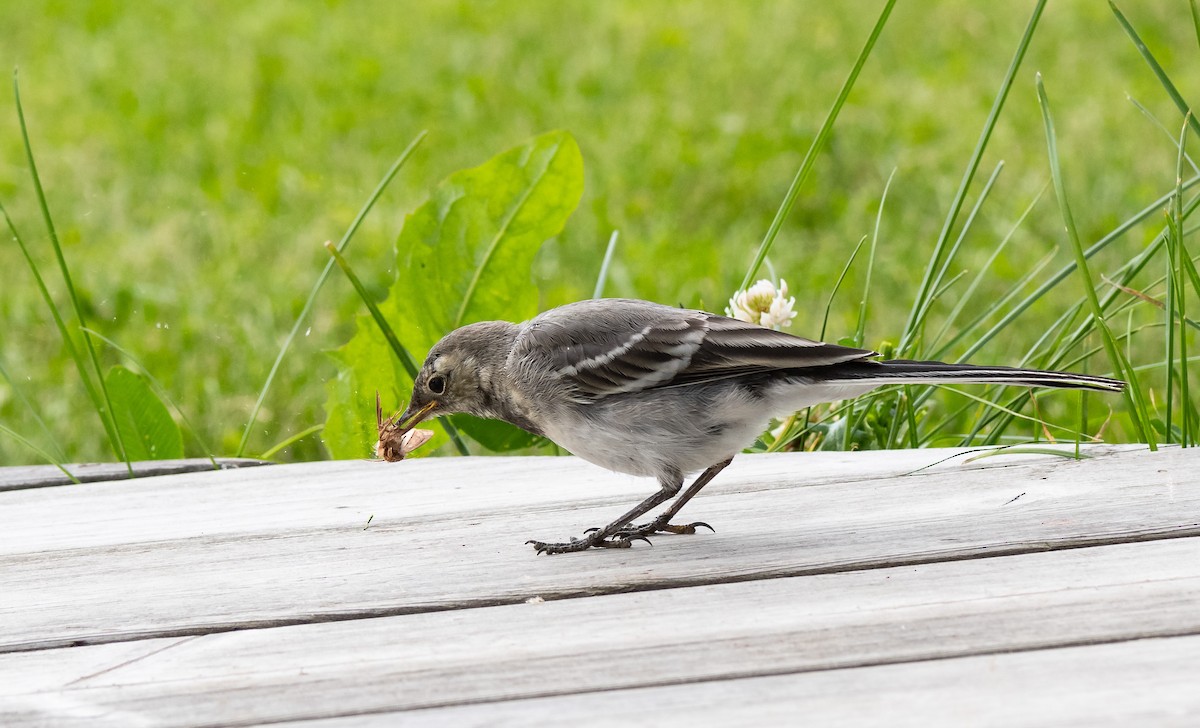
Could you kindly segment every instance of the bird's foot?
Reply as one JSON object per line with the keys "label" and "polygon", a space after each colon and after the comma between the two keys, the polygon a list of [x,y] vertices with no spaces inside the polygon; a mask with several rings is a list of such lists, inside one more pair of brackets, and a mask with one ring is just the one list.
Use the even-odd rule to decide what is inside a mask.
{"label": "bird's foot", "polygon": [[698,526],[715,532],[714,528],[707,523],[698,521],[686,524],[675,525],[670,523],[665,518],[660,518],[646,524],[625,526],[614,534],[617,538],[644,538],[655,533],[668,533],[686,535],[696,534]]}
{"label": "bird's foot", "polygon": [[633,541],[644,541],[650,545],[650,541],[645,535],[635,534],[618,534],[611,538],[600,538],[595,535],[601,530],[594,528],[588,530],[588,535],[581,539],[573,538],[570,542],[558,543],[550,543],[533,540],[525,542],[533,546],[538,554],[544,553],[550,555],[582,551],[592,547],[601,548],[630,548]]}

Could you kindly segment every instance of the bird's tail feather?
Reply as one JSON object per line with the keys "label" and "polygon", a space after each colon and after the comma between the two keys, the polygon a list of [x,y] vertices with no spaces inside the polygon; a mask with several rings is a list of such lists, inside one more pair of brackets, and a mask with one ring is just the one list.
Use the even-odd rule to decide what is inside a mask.
{"label": "bird's tail feather", "polygon": [[870,383],[874,385],[897,384],[915,384],[990,383],[1022,386],[1088,389],[1115,392],[1121,392],[1127,384],[1118,379],[1067,372],[1016,368],[997,366],[979,366],[903,360],[849,362],[812,371],[823,382],[834,384]]}

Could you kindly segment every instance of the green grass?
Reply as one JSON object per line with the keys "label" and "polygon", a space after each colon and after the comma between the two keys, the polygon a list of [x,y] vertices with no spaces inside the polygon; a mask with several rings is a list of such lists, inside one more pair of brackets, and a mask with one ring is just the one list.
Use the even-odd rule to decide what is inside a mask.
{"label": "green grass", "polygon": [[[0,68],[20,67],[24,111],[46,196],[87,324],[137,357],[218,454],[232,454],[273,362],[329,257],[321,244],[341,238],[387,167],[422,129],[430,133],[356,233],[348,254],[367,289],[379,295],[394,275],[391,250],[404,218],[440,179],[551,128],[568,129],[582,146],[587,180],[583,202],[563,233],[544,247],[534,267],[543,309],[592,294],[612,230],[621,237],[604,279],[605,293],[720,310],[741,280],[884,3],[593,3],[521,5],[466,3],[45,3],[22,4],[0,23]],[[1087,262],[1119,346],[1130,349],[1150,408],[1166,406],[1164,313],[1100,282],[1101,273],[1165,302],[1166,215],[1176,190],[1179,148],[1127,95],[1175,135],[1184,117],[1106,4],[1075,0],[1051,3],[1042,16],[984,152],[972,155],[1035,3],[897,4],[780,230],[766,264],[789,282],[801,315],[790,331],[816,336],[829,295],[858,241],[872,235],[870,306],[862,306],[868,255],[849,268],[828,320],[829,340],[861,335],[866,347],[901,341],[935,245],[955,243],[966,217],[948,227],[951,209],[972,210],[987,180],[961,187],[968,162],[987,172],[1004,163],[951,263],[928,289],[922,329],[928,337],[959,311],[944,340],[1012,290],[1017,303],[1075,260],[1056,195],[1044,194],[1051,172],[1034,78],[1040,71],[1051,94],[1059,162],[1079,241],[1086,248],[1162,197],[1167,199]],[[107,437],[16,244],[0,244],[0,361],[22,392],[0,380],[0,423],[51,454],[60,446],[69,461],[114,458]],[[254,455],[323,421],[324,382],[336,369],[324,352],[347,341],[362,303],[345,278],[335,277],[321,291],[264,401],[245,451]],[[993,336],[985,333],[1010,309],[994,310],[943,355],[984,363],[1067,364],[1102,343],[1081,326],[1090,310],[1079,275],[1070,273]],[[1129,3],[1121,8],[1180,94],[1200,87],[1200,51],[1187,2]],[[908,442],[904,422],[945,422],[920,443],[951,444],[979,420],[1010,415],[953,392],[927,399],[874,399],[857,412],[893,444]],[[12,98],[0,96],[0,198],[45,273],[56,266],[26,162]],[[1078,397],[1039,396],[1037,414],[1078,430]],[[0,432],[0,464],[40,461],[38,451]],[[1183,432],[1188,404],[1178,365],[1170,409],[1157,415]],[[1091,396],[1085,429],[1095,433],[1121,398]],[[1172,281],[1173,308],[1194,311],[1195,282],[1181,272]],[[286,460],[322,457],[318,440],[310,434],[277,453]],[[1163,252],[1126,279],[1116,272],[1152,243]],[[1124,413],[1104,429],[1109,439],[1135,439],[1134,422]],[[1041,437],[1039,425],[1017,419],[1002,438]],[[969,392],[1032,412],[1018,393]],[[103,368],[125,361],[122,353],[96,340]],[[1190,239],[1175,234],[1168,249],[1182,267]],[[49,281],[60,309],[71,305],[57,278]],[[1047,255],[1048,271],[1013,289]],[[1087,368],[1104,374],[1106,357],[1096,353]],[[1129,311],[1134,342],[1122,339]],[[1177,339],[1175,355],[1196,349]]]}

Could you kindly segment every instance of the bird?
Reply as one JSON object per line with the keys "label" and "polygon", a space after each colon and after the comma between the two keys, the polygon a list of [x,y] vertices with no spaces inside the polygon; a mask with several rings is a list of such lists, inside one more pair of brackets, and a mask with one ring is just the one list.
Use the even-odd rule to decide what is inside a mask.
{"label": "bird", "polygon": [[[412,397],[403,413],[380,426],[381,453],[400,458],[402,447],[382,447],[385,440],[396,443],[423,420],[455,413],[500,420],[547,439],[586,461],[616,472],[656,478],[660,489],[611,522],[565,542],[528,541],[539,554],[562,554],[594,548],[625,548],[656,533],[691,534],[708,523],[671,524],[678,511],[766,429],[772,417],[789,415],[807,406],[852,398],[887,384],[991,384],[1121,391],[1126,383],[1112,378],[1058,371],[903,360],[878,360],[874,351],[811,340],[730,317],[639,300],[610,298],[585,300],[550,309],[525,322],[485,321],[452,330],[431,348],[414,381]],[[674,501],[656,517],[642,524],[635,522],[674,497]],[[700,473],[685,490],[685,478]]]}

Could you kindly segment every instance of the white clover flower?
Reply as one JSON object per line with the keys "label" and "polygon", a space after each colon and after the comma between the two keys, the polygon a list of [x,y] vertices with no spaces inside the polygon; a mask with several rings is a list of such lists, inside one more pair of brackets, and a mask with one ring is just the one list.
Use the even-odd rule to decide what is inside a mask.
{"label": "white clover flower", "polygon": [[793,309],[795,302],[795,297],[789,297],[786,281],[781,278],[778,291],[770,281],[765,279],[757,282],[747,290],[738,292],[730,299],[726,314],[738,320],[753,323],[777,330],[790,325],[796,314]]}

